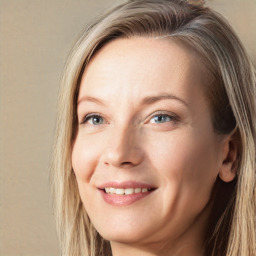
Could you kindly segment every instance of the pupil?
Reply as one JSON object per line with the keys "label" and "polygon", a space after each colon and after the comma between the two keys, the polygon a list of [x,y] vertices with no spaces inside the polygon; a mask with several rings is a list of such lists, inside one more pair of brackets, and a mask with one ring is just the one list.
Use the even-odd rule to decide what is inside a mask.
{"label": "pupil", "polygon": [[94,123],[100,123],[100,118],[98,117],[94,117],[93,120]]}
{"label": "pupil", "polygon": [[156,121],[158,122],[162,122],[164,120],[164,116],[160,115],[161,116],[158,116]]}

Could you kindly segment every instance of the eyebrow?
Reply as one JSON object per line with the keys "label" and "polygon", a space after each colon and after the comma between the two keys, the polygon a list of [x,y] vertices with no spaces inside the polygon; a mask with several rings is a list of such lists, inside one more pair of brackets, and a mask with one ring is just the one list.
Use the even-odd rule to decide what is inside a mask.
{"label": "eyebrow", "polygon": [[149,105],[154,103],[158,101],[167,99],[176,100],[180,102],[186,106],[187,107],[188,107],[188,103],[182,99],[172,94],[170,94],[164,93],[166,94],[162,94],[157,96],[149,96],[145,97],[142,101],[142,105]]}
{"label": "eyebrow", "polygon": [[94,97],[88,96],[84,96],[80,98],[77,102],[77,106],[82,102],[86,101],[91,102],[92,102],[102,105],[106,105],[103,101]]}
{"label": "eyebrow", "polygon": [[[188,103],[182,99],[172,94],[165,93],[160,95],[154,96],[148,96],[142,99],[141,104],[142,105],[150,105],[158,101],[163,100],[176,100],[178,101],[187,107],[188,107]],[[77,107],[81,102],[85,101],[92,102],[105,106],[108,104],[106,104],[100,99],[90,96],[84,96],[80,98],[77,103]]]}

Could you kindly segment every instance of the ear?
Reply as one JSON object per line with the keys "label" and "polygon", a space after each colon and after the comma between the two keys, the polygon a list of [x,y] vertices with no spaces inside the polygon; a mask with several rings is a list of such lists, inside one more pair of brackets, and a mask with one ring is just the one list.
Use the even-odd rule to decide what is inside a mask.
{"label": "ear", "polygon": [[237,130],[236,129],[224,139],[222,154],[222,163],[221,167],[219,171],[219,176],[222,181],[227,182],[231,182],[236,176],[238,168],[238,158],[239,142],[239,138]]}

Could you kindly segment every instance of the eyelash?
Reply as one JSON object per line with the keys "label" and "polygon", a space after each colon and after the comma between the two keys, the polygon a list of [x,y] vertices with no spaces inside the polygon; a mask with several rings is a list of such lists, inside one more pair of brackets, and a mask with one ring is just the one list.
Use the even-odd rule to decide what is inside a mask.
{"label": "eyelash", "polygon": [[[163,122],[163,123],[176,122],[178,121],[178,117],[177,116],[172,114],[172,115],[164,113],[158,113],[154,115],[150,118],[150,122],[153,118],[158,117],[166,117],[170,119],[170,121]],[[158,124],[162,124],[161,122]]]}
{"label": "eyelash", "polygon": [[[150,121],[151,120],[156,117],[165,117],[170,118],[170,121],[165,122],[161,123],[157,123],[160,124],[172,122],[176,122],[175,123],[179,121],[179,119],[177,115],[164,113],[162,112],[158,112],[160,113],[157,113],[150,117]],[[104,118],[99,114],[95,113],[90,113],[92,114],[87,114],[83,119],[80,124],[83,125],[81,124],[86,124],[90,119],[95,118],[99,118],[103,119],[104,122]],[[94,124],[89,124],[92,125],[94,126]],[[157,124],[156,122],[155,124]]]}
{"label": "eyelash", "polygon": [[85,117],[80,124],[85,124],[92,118],[96,118],[94,117],[98,118],[96,117],[104,119],[100,114],[92,113],[93,114],[89,114],[85,116]]}

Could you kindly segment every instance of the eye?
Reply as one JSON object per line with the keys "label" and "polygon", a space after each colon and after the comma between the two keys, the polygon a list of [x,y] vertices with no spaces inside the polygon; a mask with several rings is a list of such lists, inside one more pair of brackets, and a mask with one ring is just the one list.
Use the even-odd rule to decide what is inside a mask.
{"label": "eye", "polygon": [[173,116],[165,114],[158,114],[154,116],[150,119],[150,123],[164,123],[174,121],[175,121],[178,119],[174,116]]}
{"label": "eye", "polygon": [[89,114],[91,115],[87,115],[83,120],[81,123],[81,124],[85,124],[87,123],[91,125],[100,125],[104,123],[104,121],[103,117],[99,116],[101,115],[93,114]]}

